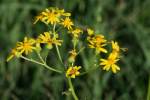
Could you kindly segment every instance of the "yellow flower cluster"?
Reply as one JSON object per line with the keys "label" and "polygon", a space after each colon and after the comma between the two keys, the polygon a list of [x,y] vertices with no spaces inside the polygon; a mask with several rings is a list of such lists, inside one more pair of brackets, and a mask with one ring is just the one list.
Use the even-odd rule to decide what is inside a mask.
{"label": "yellow flower cluster", "polygon": [[[107,59],[102,59],[101,57],[100,61],[100,65],[104,66],[103,67],[103,70],[109,71],[108,70],[112,69],[112,72],[115,73],[119,70],[120,70],[119,66],[115,64],[119,61],[120,55],[120,48],[117,42],[113,41],[111,43],[112,51],[109,55]],[[107,41],[104,37],[104,36],[100,34],[96,35],[95,35],[93,30],[91,29],[87,29],[88,37],[87,39],[89,44],[88,43],[89,47],[89,48],[93,48],[95,49],[97,54],[100,54],[101,52],[104,53],[108,53],[107,49],[104,48],[105,46],[109,44],[109,42],[107,42]]]}
{"label": "yellow flower cluster", "polygon": [[[79,69],[81,69],[81,66],[74,66],[75,61],[77,56],[81,50],[81,48],[78,48],[78,47],[80,36],[86,32],[83,32],[82,28],[78,27],[75,26],[74,22],[70,19],[71,15],[70,13],[64,11],[64,9],[61,9],[50,7],[41,12],[40,14],[36,16],[34,23],[35,25],[38,21],[42,22],[47,25],[52,27],[52,30],[49,31],[42,34],[41,34],[34,39],[25,37],[23,41],[24,42],[17,42],[16,47],[11,51],[10,55],[7,59],[7,61],[11,60],[14,57],[21,57],[24,53],[24,55],[28,55],[30,53],[34,51],[38,52],[42,50],[41,45],[41,44],[45,44],[48,49],[52,49],[53,47],[53,45],[55,45],[59,58],[63,64],[63,62],[61,56],[59,52],[58,46],[61,46],[63,41],[64,40],[59,39],[61,35],[57,34],[62,30],[56,30],[56,27],[60,27],[66,30],[72,37],[72,45],[73,49],[70,49],[72,50],[68,52],[69,57],[68,58],[68,65],[66,66],[70,66],[66,71],[66,77],[74,78],[80,74]],[[94,30],[93,30],[89,28],[87,29],[87,39],[88,43],[88,47],[93,49],[96,51],[96,55],[103,53],[104,53],[106,54],[110,52],[106,49],[106,46],[110,44],[105,38],[104,35],[100,34],[95,34]],[[113,73],[115,73],[119,70],[120,70],[119,66],[116,63],[119,61],[120,57],[120,50],[121,50],[117,42],[113,41],[111,43],[112,50],[107,59],[100,58],[100,65],[104,66],[102,67],[104,68],[102,69],[107,71],[111,69]],[[83,45],[82,49],[84,47]]]}
{"label": "yellow flower cluster", "polygon": [[[36,16],[34,24],[35,24],[39,21],[43,22],[47,24],[52,24],[53,25],[59,23],[63,23],[59,21],[63,20],[62,19],[62,17],[67,17],[68,20],[70,15],[71,17],[71,14],[69,13],[67,13],[63,10],[65,9],[60,9],[51,7],[47,9],[44,10],[46,11],[42,11],[38,16]],[[65,21],[64,19],[63,22]],[[69,19],[68,21],[70,21]],[[68,24],[67,22],[66,24]]]}
{"label": "yellow flower cluster", "polygon": [[[17,42],[16,46],[12,49],[10,54],[7,59],[9,62],[12,58],[17,57],[40,65],[43,66],[49,70],[61,74],[65,74],[67,79],[68,79],[69,89],[72,93],[73,96],[75,100],[79,100],[75,93],[71,80],[71,78],[75,78],[78,76],[86,74],[102,66],[102,69],[107,71],[112,70],[113,73],[117,73],[120,69],[120,68],[117,64],[117,63],[120,59],[120,54],[121,49],[116,41],[112,41],[110,42],[109,40],[105,39],[104,35],[100,34],[95,34],[94,30],[93,30],[89,28],[85,32],[81,27],[75,26],[75,24],[71,19],[71,14],[67,12],[64,11],[64,9],[60,9],[52,7],[50,7],[41,12],[40,14],[36,16],[34,23],[35,24],[40,21],[50,27],[50,31],[49,29],[48,31],[38,35],[37,38],[31,38],[25,37],[23,41],[21,42]],[[84,72],[80,72],[81,66],[76,66],[77,60],[75,60],[79,57],[80,58],[86,58],[81,56],[80,55],[80,51],[81,52],[85,49],[86,49],[87,53],[89,48],[93,49],[95,51],[93,55],[95,57],[97,57],[95,60],[94,61],[94,66],[92,65],[95,68],[90,68],[85,70]],[[42,55],[44,51],[42,47],[46,46],[48,50],[52,49],[54,45],[56,50],[58,58],[63,66],[68,66],[66,70],[64,67],[65,73],[64,71],[59,69],[55,69],[55,67],[50,67],[46,62],[48,54],[46,55]],[[71,35],[71,37],[69,36],[66,38],[71,38],[70,41],[66,41],[69,43],[69,47],[67,44],[67,49],[69,49],[67,56],[67,60],[63,58],[62,59],[61,53],[59,50],[63,42],[63,39],[59,39],[64,35],[59,35],[64,32],[64,33],[69,33],[66,35]],[[25,56],[33,52],[36,52],[38,59],[30,58]],[[103,57],[102,53],[103,53],[109,56],[105,59],[101,57]],[[109,47],[110,43],[112,49],[110,53],[110,50],[106,48]],[[97,59],[98,58],[98,61],[100,60],[100,62],[98,62],[97,63]]]}
{"label": "yellow flower cluster", "polygon": [[70,32],[72,36],[76,38],[79,38],[80,33],[84,32],[79,28],[75,27],[74,23],[73,22],[70,18],[71,14],[67,12],[64,11],[64,9],[53,8],[51,7],[49,8],[48,8],[44,11],[43,11],[37,16],[36,16],[34,24],[35,24],[39,21],[43,22],[44,23],[50,25],[48,24],[52,25],[56,25],[56,23],[59,27],[59,25],[64,27],[65,28],[69,30],[69,34]]}
{"label": "yellow flower cluster", "polygon": [[62,42],[62,40],[59,40],[58,37],[55,36],[51,37],[52,33],[48,32],[44,32],[44,33],[39,35],[37,39],[29,38],[25,37],[23,42],[17,42],[16,47],[13,49],[12,50],[10,54],[7,59],[8,62],[10,60],[14,57],[19,57],[24,53],[26,55],[27,55],[32,52],[34,51],[32,50],[37,50],[38,48],[36,47],[41,45],[39,44],[47,44],[47,46],[50,50],[52,48],[52,44],[58,45],[60,46]]}
{"label": "yellow flower cluster", "polygon": [[112,72],[115,73],[119,70],[120,70],[119,66],[117,65],[116,64],[118,60],[119,62],[119,58],[120,48],[117,42],[112,41],[111,43],[112,45],[112,51],[109,55],[107,59],[100,59],[101,63],[100,61],[100,65],[101,65],[105,66],[103,68],[103,70],[109,71],[108,70],[112,69]]}

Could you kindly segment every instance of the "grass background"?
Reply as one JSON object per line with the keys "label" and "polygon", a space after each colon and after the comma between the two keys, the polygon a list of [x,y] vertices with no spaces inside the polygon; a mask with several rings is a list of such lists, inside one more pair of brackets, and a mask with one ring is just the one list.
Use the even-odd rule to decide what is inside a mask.
{"label": "grass background", "polygon": [[[38,24],[33,26],[33,19],[36,14],[47,7],[54,6],[61,8],[63,8],[67,11],[71,12],[73,20],[75,21],[77,25],[86,27],[89,26],[96,30],[96,32],[103,33],[110,39],[114,39],[118,40],[121,46],[128,48],[128,52],[124,53],[122,60],[120,62],[121,71],[115,75],[110,72],[107,73],[101,70],[95,71],[94,73],[83,76],[74,80],[75,87],[77,94],[81,100],[146,100],[147,94],[148,84],[148,80],[150,64],[150,0],[1,0],[0,3],[0,100],[73,100],[70,96],[66,96],[61,93],[67,90],[67,84],[65,80],[64,76],[58,75],[47,70],[35,64],[30,63],[20,59],[15,59],[6,64],[6,58],[11,49],[17,41],[21,41],[24,36],[35,36],[41,32],[45,31],[47,29],[44,25]],[[90,66],[90,62],[92,59],[92,54],[90,53],[87,54],[83,53],[79,57],[83,58],[81,63],[87,70]],[[59,65],[56,56],[51,52],[48,58],[48,63],[51,65]],[[66,54],[63,54],[67,48],[67,45],[61,48],[63,57]]]}

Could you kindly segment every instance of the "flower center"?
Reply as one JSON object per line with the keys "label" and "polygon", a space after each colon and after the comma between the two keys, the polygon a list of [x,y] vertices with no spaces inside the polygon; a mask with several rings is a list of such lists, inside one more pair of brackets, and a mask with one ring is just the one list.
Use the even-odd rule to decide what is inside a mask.
{"label": "flower center", "polygon": [[32,46],[28,43],[24,43],[24,48],[26,49],[28,49]]}
{"label": "flower center", "polygon": [[110,59],[109,58],[108,63],[112,65],[113,63],[114,65],[115,61],[114,59]]}
{"label": "flower center", "polygon": [[69,74],[72,75],[76,73],[76,70],[74,69],[72,69]]}
{"label": "flower center", "polygon": [[49,13],[48,16],[51,21],[57,21],[57,16],[53,13]]}

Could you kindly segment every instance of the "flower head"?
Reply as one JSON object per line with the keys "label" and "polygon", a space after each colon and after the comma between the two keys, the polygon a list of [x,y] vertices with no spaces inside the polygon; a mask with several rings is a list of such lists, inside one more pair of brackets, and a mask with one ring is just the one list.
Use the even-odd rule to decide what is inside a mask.
{"label": "flower head", "polygon": [[80,74],[79,69],[81,69],[81,66],[76,66],[72,67],[69,67],[67,71],[66,72],[66,77],[74,78]]}
{"label": "flower head", "polygon": [[23,42],[18,42],[17,45],[16,50],[17,48],[18,52],[22,54],[23,53],[27,54],[26,55],[33,51],[34,48],[35,50],[34,43],[35,45],[35,40],[30,38],[25,37]]}
{"label": "flower head", "polygon": [[74,25],[70,18],[69,17],[65,17],[67,18],[63,19],[61,24],[66,28],[69,30],[71,30],[73,25]]}
{"label": "flower head", "polygon": [[39,35],[38,40],[40,43],[47,44],[47,46],[50,50],[52,47],[52,45],[53,41],[51,36],[49,32],[44,32],[44,33]]}
{"label": "flower head", "polygon": [[84,32],[79,28],[75,28],[75,29],[70,31],[73,36],[73,37],[78,38],[79,38],[80,34]]}
{"label": "flower head", "polygon": [[38,40],[40,43],[47,44],[47,47],[50,49],[53,47],[52,44],[59,45],[60,46],[62,42],[62,40],[58,40],[57,38],[59,37],[54,36],[56,37],[52,37],[51,34],[53,33],[47,32],[42,33],[44,34],[40,34],[40,37],[39,35]]}
{"label": "flower head", "polygon": [[43,12],[42,13],[43,16],[42,21],[44,21],[48,24],[51,23],[49,24],[53,24],[52,25],[57,23],[61,21],[59,19],[60,15],[56,13],[53,9],[47,9]]}
{"label": "flower head", "polygon": [[89,43],[89,47],[91,48],[95,48],[97,53],[104,52],[102,53],[107,53],[107,51],[104,47],[106,44],[106,40],[105,40],[103,35],[97,35],[93,37],[89,37],[87,38]]}
{"label": "flower head", "polygon": [[111,69],[113,73],[115,73],[119,70],[120,70],[119,66],[115,64],[118,62],[116,61],[119,61],[118,57],[117,59],[115,55],[114,57],[114,53],[111,53],[107,59],[100,59],[101,63],[100,61],[100,65],[103,65],[103,70],[106,70],[107,71]]}
{"label": "flower head", "polygon": [[38,40],[40,43],[47,43],[52,44],[52,39],[50,34],[52,34],[48,32],[44,32],[44,33],[39,35]]}

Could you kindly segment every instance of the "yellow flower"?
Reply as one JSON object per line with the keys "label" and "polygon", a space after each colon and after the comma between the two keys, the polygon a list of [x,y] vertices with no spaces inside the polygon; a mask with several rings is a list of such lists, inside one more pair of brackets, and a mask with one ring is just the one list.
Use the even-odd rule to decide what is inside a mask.
{"label": "yellow flower", "polygon": [[71,31],[71,32],[73,36],[73,37],[78,38],[79,37],[82,32],[83,34],[83,31],[79,28],[77,28]]}
{"label": "yellow flower", "polygon": [[107,71],[111,69],[113,73],[115,73],[119,70],[120,70],[119,66],[117,65],[116,64],[119,59],[115,57],[113,53],[111,53],[107,59],[100,59],[101,63],[100,61],[100,65],[105,65],[102,67],[104,68],[102,69]]}
{"label": "yellow flower", "polygon": [[58,37],[53,37],[52,39],[51,34],[53,33],[45,32],[43,33],[45,34],[40,34],[39,38],[38,36],[38,41],[41,43],[47,44],[47,47],[50,49],[53,47],[52,44],[59,45],[61,45],[62,41],[63,40],[57,40]]}
{"label": "yellow flower", "polygon": [[39,35],[38,39],[40,43],[48,44],[47,45],[47,46],[50,50],[53,46],[52,45],[53,41],[51,35],[49,34],[52,34],[48,32],[44,32],[44,33]]}
{"label": "yellow flower", "polygon": [[89,47],[91,48],[95,48],[96,49],[96,53],[101,53],[99,52],[107,53],[107,51],[104,47],[106,44],[106,40],[105,40],[103,35],[97,35],[93,37],[88,37],[87,39],[89,43]]}
{"label": "yellow flower", "polygon": [[44,32],[44,33],[39,35],[38,39],[40,43],[47,43],[52,44],[52,39],[50,34],[52,34],[48,32]]}
{"label": "yellow flower", "polygon": [[53,10],[47,9],[43,12],[42,13],[43,16],[42,21],[43,21],[48,24],[51,23],[49,24],[53,24],[52,25],[57,23],[61,21],[59,19],[60,15],[54,12],[56,11]]}
{"label": "yellow flower", "polygon": [[94,30],[93,30],[89,28],[87,30],[88,35],[90,35],[90,36],[94,34]]}
{"label": "yellow flower", "polygon": [[15,48],[13,49],[12,49],[10,54],[7,59],[7,63],[9,61],[14,57],[19,55],[19,53],[17,49]]}
{"label": "yellow flower", "polygon": [[81,66],[76,66],[72,67],[69,67],[67,71],[66,72],[66,77],[74,78],[80,74],[79,69],[81,69]]}
{"label": "yellow flower", "polygon": [[75,57],[76,59],[77,53],[75,49],[70,51],[69,52],[70,56],[69,57],[69,62],[72,62],[70,63],[75,62]]}
{"label": "yellow flower", "polygon": [[38,16],[36,16],[34,23],[35,24],[39,21],[41,21],[45,23],[46,24],[50,24],[48,23],[52,24],[52,25],[60,22],[60,18],[64,16],[67,17],[71,16],[71,14],[64,11],[64,9],[60,9],[52,7],[51,7],[47,9],[46,10],[41,12]]}
{"label": "yellow flower", "polygon": [[63,19],[61,24],[66,28],[69,30],[71,30],[73,25],[74,25],[70,18],[69,17],[65,17],[67,18]]}
{"label": "yellow flower", "polygon": [[30,38],[25,37],[23,42],[18,42],[17,45],[17,51],[18,49],[19,53],[21,53],[21,54],[25,52],[26,55],[33,51],[34,48],[35,50],[34,43],[35,45],[35,40]]}

